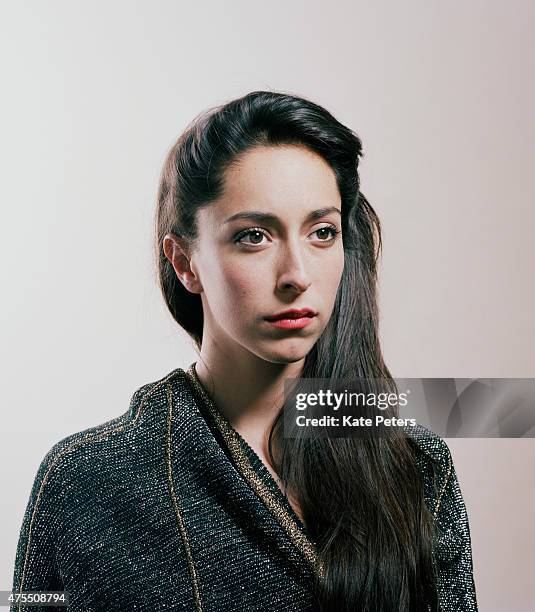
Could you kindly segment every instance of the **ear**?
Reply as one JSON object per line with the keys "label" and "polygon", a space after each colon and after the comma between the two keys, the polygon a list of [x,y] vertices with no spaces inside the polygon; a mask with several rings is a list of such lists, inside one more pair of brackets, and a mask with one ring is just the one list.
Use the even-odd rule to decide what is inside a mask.
{"label": "ear", "polygon": [[185,238],[169,233],[163,238],[163,250],[165,255],[172,265],[178,278],[187,290],[193,293],[201,293],[203,289],[199,279],[191,267],[191,251],[190,244]]}

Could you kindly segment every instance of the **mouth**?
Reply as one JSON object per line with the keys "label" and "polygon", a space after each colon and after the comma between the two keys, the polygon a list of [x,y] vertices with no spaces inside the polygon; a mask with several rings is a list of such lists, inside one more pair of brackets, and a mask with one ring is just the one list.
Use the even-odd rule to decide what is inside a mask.
{"label": "mouth", "polygon": [[293,309],[279,313],[275,315],[265,317],[265,320],[274,326],[283,329],[300,329],[310,324],[317,313],[311,309],[306,308],[298,310]]}

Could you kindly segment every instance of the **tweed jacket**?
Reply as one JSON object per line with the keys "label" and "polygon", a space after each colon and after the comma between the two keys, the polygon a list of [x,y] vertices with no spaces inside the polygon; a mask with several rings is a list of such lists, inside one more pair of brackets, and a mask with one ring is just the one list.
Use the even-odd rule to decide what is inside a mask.
{"label": "tweed jacket", "polygon": [[[39,466],[21,526],[13,578],[13,592],[66,591],[69,595],[69,612],[193,611],[198,612],[267,611],[312,612],[311,583],[318,566],[315,547],[297,514],[261,459],[212,403],[195,374],[194,362],[187,370],[177,368],[159,380],[144,385],[135,391],[125,414],[102,424],[68,436],[51,447]],[[434,515],[436,528],[434,552],[437,564],[439,601],[444,612],[477,610],[468,517],[448,446],[442,439],[419,425],[412,433],[423,451],[419,464],[423,477],[426,503]],[[63,610],[45,606],[29,608],[18,602],[10,610]],[[437,459],[441,469],[433,471],[428,456]]]}

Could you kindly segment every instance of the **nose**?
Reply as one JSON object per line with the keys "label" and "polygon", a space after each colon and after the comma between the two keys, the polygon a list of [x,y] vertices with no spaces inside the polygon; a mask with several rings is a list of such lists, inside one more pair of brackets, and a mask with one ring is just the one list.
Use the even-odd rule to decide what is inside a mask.
{"label": "nose", "polygon": [[305,264],[304,257],[300,250],[300,248],[298,244],[283,249],[280,256],[282,261],[280,268],[280,272],[277,279],[277,289],[281,291],[288,291],[290,288],[299,293],[304,292],[311,284],[311,280]]}

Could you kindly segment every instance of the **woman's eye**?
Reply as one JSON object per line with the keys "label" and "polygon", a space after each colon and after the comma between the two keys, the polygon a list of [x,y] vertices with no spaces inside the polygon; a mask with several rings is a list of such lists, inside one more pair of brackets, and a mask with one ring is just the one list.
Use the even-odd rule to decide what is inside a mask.
{"label": "woman's eye", "polygon": [[[240,233],[236,238],[235,242],[243,244],[261,244],[262,239],[266,234],[260,229],[253,228]],[[249,237],[252,239],[249,241],[242,241],[244,237]]]}
{"label": "woman's eye", "polygon": [[314,232],[319,237],[321,242],[327,242],[334,241],[339,233],[342,233],[334,226],[327,226],[320,228]]}

